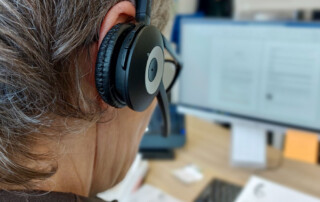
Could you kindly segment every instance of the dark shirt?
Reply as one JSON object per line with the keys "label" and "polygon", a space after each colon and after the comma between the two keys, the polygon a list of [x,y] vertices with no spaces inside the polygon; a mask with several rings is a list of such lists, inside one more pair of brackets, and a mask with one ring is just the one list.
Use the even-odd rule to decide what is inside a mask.
{"label": "dark shirt", "polygon": [[81,196],[76,195],[71,193],[49,192],[35,191],[34,192],[8,191],[0,190],[0,202],[105,202],[104,200],[97,198],[89,198]]}

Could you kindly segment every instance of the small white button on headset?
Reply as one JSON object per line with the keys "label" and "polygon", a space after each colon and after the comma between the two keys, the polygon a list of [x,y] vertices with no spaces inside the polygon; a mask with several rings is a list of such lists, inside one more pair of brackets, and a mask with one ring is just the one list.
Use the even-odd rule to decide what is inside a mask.
{"label": "small white button on headset", "polygon": [[[163,50],[158,46],[157,46],[153,48],[153,49],[149,55],[149,56],[146,67],[145,74],[145,83],[147,91],[150,95],[154,94],[158,89],[161,82],[163,76],[164,66],[164,57]],[[158,63],[156,64],[155,65],[155,60]],[[156,70],[156,75],[155,73]]]}

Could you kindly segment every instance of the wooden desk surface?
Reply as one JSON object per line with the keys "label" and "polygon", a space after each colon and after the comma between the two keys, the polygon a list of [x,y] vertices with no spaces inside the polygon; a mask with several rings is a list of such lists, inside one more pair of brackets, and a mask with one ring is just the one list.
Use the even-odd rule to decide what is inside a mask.
{"label": "wooden desk surface", "polygon": [[[150,170],[146,182],[159,188],[173,196],[184,201],[193,201],[213,178],[218,178],[240,185],[244,185],[251,175],[256,175],[295,189],[320,198],[320,166],[307,164],[285,159],[283,159],[282,165],[276,169],[269,169],[261,171],[246,169],[235,168],[229,165],[229,145],[230,139],[229,130],[208,122],[192,117],[187,117],[187,124],[188,138],[186,147],[176,150],[176,159],[172,161],[150,161]],[[202,169],[204,174],[204,179],[192,185],[186,185],[177,180],[172,174],[173,170],[184,166],[190,163],[194,163]],[[268,167],[275,167],[279,162],[280,152],[272,148],[268,148]]]}

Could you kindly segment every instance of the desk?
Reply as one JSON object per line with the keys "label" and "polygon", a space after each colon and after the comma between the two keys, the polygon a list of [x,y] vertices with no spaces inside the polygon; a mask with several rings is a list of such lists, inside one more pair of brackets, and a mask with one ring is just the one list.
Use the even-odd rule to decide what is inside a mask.
{"label": "desk", "polygon": [[[150,161],[150,170],[145,182],[161,189],[167,193],[175,197],[184,201],[190,201],[194,200],[211,180],[213,178],[218,178],[243,186],[252,175],[256,175],[295,189],[320,198],[320,166],[307,164],[285,159],[282,164],[278,169],[271,170],[258,171],[247,169],[233,168],[229,163],[229,145],[230,139],[229,130],[215,124],[211,123],[192,117],[187,117],[186,123],[187,123],[188,138],[186,146],[176,151],[176,159],[172,161]],[[191,185],[185,185],[176,179],[172,174],[173,170],[187,165],[189,163],[193,163],[203,169],[204,179],[201,181]],[[268,148],[268,166],[272,166],[277,165],[279,161],[280,151],[272,148]]]}

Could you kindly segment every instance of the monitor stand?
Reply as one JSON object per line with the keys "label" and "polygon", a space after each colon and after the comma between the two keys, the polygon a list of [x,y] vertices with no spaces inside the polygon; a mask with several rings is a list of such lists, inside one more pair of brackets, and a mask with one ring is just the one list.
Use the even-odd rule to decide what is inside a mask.
{"label": "monitor stand", "polygon": [[235,123],[232,125],[231,144],[231,165],[237,167],[241,167],[258,169],[262,169],[266,167],[266,147],[267,141],[266,130],[257,124],[253,123]]}

